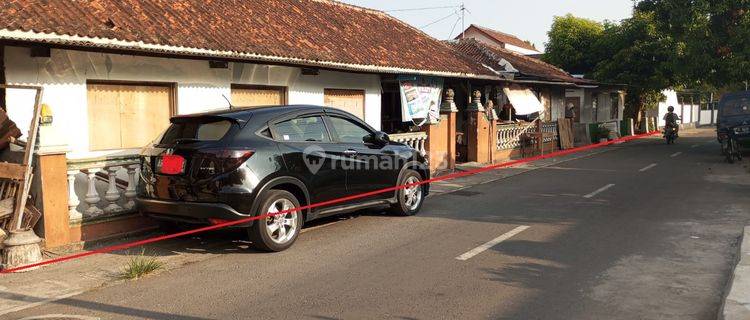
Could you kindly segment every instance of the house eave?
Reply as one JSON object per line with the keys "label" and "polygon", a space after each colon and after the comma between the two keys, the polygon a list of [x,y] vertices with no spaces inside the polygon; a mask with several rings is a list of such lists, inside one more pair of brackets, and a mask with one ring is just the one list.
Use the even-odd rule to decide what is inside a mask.
{"label": "house eave", "polygon": [[163,54],[175,55],[188,58],[205,58],[228,59],[259,63],[283,64],[310,67],[317,67],[336,70],[369,73],[396,74],[409,74],[426,76],[494,80],[499,80],[498,76],[467,73],[441,71],[384,66],[356,64],[322,60],[315,60],[293,57],[276,56],[241,52],[177,46],[155,44],[138,41],[131,41],[108,38],[91,37],[18,30],[7,29],[0,29],[0,40],[55,45],[73,46],[96,49],[111,49],[132,52]]}

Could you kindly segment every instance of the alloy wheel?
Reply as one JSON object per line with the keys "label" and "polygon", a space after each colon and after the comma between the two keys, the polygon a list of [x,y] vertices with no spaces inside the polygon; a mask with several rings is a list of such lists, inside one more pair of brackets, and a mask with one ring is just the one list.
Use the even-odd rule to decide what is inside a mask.
{"label": "alloy wheel", "polygon": [[[287,212],[287,213],[271,216],[266,219],[266,231],[270,239],[277,244],[283,244],[293,239],[298,231],[297,216],[297,212]],[[267,210],[268,214],[272,214],[285,211],[294,208],[294,205],[289,199],[281,198],[272,203]]]}

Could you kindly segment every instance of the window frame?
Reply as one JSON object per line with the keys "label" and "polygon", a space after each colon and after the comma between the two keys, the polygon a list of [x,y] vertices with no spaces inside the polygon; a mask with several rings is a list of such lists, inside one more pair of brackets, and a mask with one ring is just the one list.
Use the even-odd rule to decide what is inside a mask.
{"label": "window frame", "polygon": [[[327,116],[326,121],[332,136],[334,142],[339,143],[351,144],[355,142],[346,142],[341,140],[337,131],[330,118],[335,117],[344,119],[353,122],[357,125],[364,129],[369,133],[367,134],[372,134],[377,131],[370,126],[366,123],[362,121],[358,118],[353,118],[349,116],[341,110],[332,110],[331,111],[329,107],[326,111]],[[363,145],[368,144],[363,141],[360,141]]]}
{"label": "window frame", "polygon": [[[178,84],[174,82],[144,81],[130,80],[118,80],[96,79],[86,79],[85,83],[88,97],[88,89],[90,85],[132,86],[142,86],[161,87],[168,88],[169,92],[169,119],[167,119],[171,125],[171,118],[177,115],[178,95]],[[91,145],[91,119],[87,119],[87,129],[89,132],[87,137],[88,141],[88,146],[89,152],[115,151],[120,150],[133,150],[140,149],[140,147],[132,147],[102,148],[93,149]],[[87,100],[86,109],[87,116],[89,111],[90,104]],[[164,132],[159,132],[157,137],[159,139]]]}
{"label": "window frame", "polygon": [[[367,91],[364,89],[355,89],[333,88],[324,88],[323,92],[324,96],[324,100],[327,95],[333,96],[336,92],[341,93],[354,93],[362,95],[362,118],[365,119],[367,112],[367,106],[366,102],[367,98]],[[338,110],[343,111],[344,110],[329,106],[325,106],[330,108],[334,108]],[[351,114],[358,118],[360,118],[355,114]]]}
{"label": "window frame", "polygon": [[[323,144],[334,143],[332,131],[327,120],[327,117],[325,113],[320,111],[308,113],[299,113],[288,116],[282,117],[269,122],[268,127],[270,131],[271,135],[271,139],[276,142],[283,143],[296,143]],[[293,120],[295,119],[311,117],[316,117],[316,116],[321,118],[324,128],[329,140],[327,141],[291,141],[280,139],[280,135],[277,129],[277,125],[280,123]],[[258,131],[259,132],[265,129],[265,127]]]}
{"label": "window frame", "polygon": [[[230,86],[230,95],[229,99],[234,107],[234,103],[232,100],[232,90],[236,89],[241,90],[245,89],[248,90],[275,90],[280,91],[281,97],[280,105],[288,105],[288,87],[284,86],[264,85],[251,84],[247,84],[231,83]],[[249,109],[238,105],[238,109]]]}

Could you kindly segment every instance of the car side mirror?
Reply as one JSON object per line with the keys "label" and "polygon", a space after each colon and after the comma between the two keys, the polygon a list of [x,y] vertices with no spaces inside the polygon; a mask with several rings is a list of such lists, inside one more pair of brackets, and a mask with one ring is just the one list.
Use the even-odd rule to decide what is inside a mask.
{"label": "car side mirror", "polygon": [[388,135],[384,132],[380,131],[377,131],[367,136],[363,139],[365,143],[376,144],[374,145],[384,146],[388,144],[389,144],[390,140]]}

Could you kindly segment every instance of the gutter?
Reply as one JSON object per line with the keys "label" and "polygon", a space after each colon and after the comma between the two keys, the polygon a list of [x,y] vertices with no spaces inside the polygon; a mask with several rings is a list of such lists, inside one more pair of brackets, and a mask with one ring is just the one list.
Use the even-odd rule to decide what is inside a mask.
{"label": "gutter", "polygon": [[396,67],[389,67],[373,65],[354,64],[339,62],[267,55],[241,52],[166,45],[152,44],[141,41],[129,41],[116,39],[70,35],[64,35],[53,33],[43,33],[31,31],[13,30],[7,29],[0,29],[0,40],[4,40],[65,45],[77,45],[85,47],[116,49],[145,52],[175,54],[183,56],[238,59],[256,62],[281,63],[313,67],[329,68],[349,71],[394,74],[410,74],[432,76],[492,80],[501,80],[498,76],[485,75],[468,73],[436,71]]}

